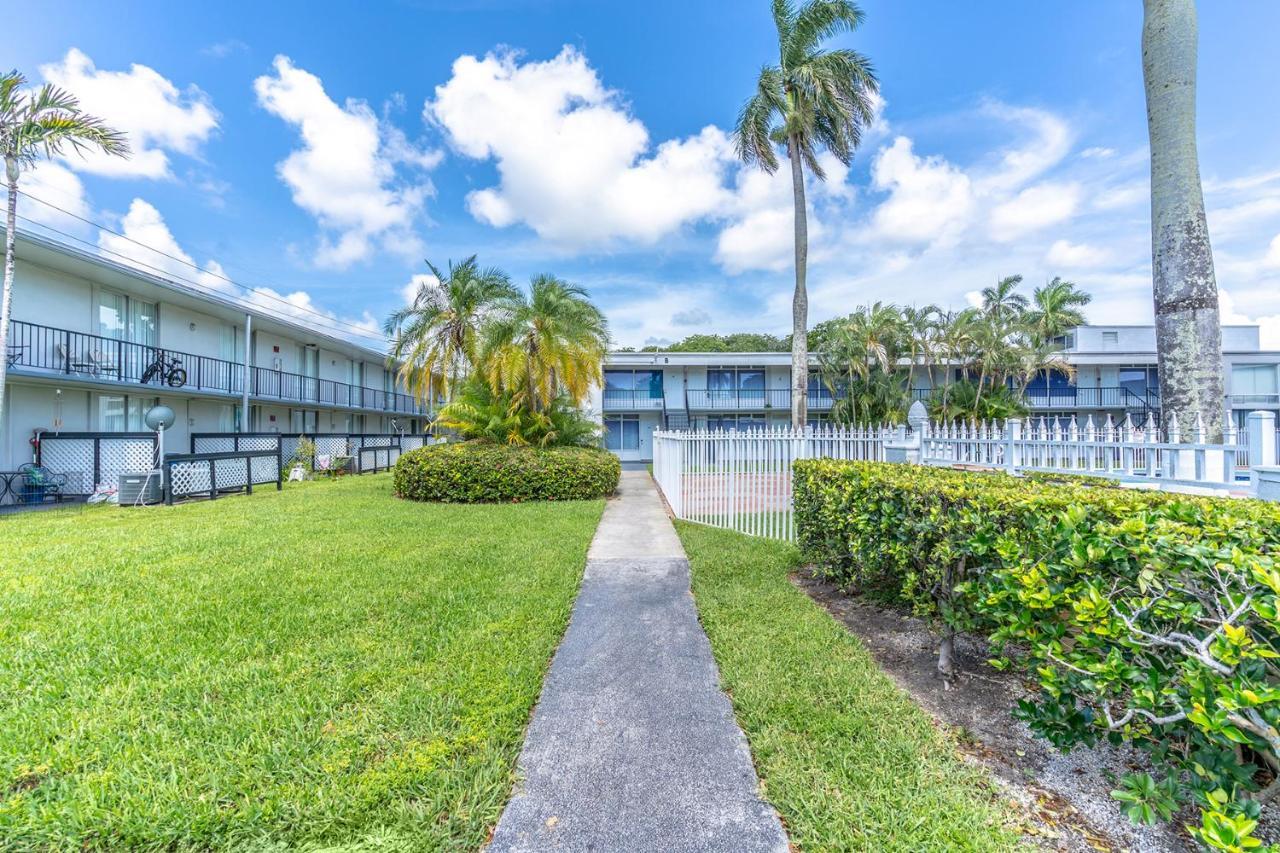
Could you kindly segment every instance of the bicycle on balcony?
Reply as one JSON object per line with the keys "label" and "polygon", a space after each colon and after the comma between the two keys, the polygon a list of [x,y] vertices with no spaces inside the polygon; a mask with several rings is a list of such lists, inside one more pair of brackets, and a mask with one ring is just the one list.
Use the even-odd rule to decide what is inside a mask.
{"label": "bicycle on balcony", "polygon": [[161,382],[173,388],[183,387],[187,381],[187,373],[181,360],[175,356],[167,355],[162,351],[156,349],[154,359],[142,374],[141,383],[147,384],[153,381]]}

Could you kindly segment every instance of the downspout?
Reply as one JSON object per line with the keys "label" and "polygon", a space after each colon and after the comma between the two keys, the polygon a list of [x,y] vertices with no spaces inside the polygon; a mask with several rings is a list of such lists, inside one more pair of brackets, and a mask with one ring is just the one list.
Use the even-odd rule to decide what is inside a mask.
{"label": "downspout", "polygon": [[250,407],[249,407],[251,372],[251,356],[252,320],[251,314],[245,313],[245,337],[243,359],[242,408],[240,423],[240,433],[248,432]]}

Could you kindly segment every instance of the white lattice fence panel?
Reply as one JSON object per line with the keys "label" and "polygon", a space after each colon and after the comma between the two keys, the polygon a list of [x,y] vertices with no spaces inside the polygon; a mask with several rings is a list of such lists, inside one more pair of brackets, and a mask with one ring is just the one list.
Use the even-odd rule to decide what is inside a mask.
{"label": "white lattice fence panel", "polygon": [[100,440],[100,482],[113,488],[117,487],[119,473],[154,470],[156,464],[154,443],[147,439],[125,438],[105,438]]}
{"label": "white lattice fence panel", "polygon": [[170,474],[170,487],[172,495],[176,498],[194,494],[210,492],[209,462],[205,460],[175,463],[169,466]]}
{"label": "white lattice fence panel", "polygon": [[360,450],[359,457],[359,469],[361,472],[370,471],[377,467],[378,454],[376,450],[371,448]]}
{"label": "white lattice fence panel", "polygon": [[60,438],[48,436],[41,436],[40,460],[42,465],[52,471],[67,476],[67,491],[76,494],[89,494],[93,491],[94,451],[94,441],[90,438]]}
{"label": "white lattice fence panel", "polygon": [[215,464],[217,486],[219,490],[241,488],[245,486],[249,480],[248,460],[244,458],[217,460]]}
{"label": "white lattice fence panel", "polygon": [[193,453],[213,453],[230,452],[235,449],[235,436],[195,436],[193,442]]}
{"label": "white lattice fence panel", "polygon": [[250,461],[252,476],[252,482],[256,484],[270,482],[275,482],[278,477],[277,459],[269,456],[252,457]]}
{"label": "white lattice fence panel", "polygon": [[344,435],[318,435],[314,439],[317,454],[321,454],[333,456],[343,456],[348,454],[348,438]]}
{"label": "white lattice fence panel", "polygon": [[280,436],[272,436],[246,436],[240,438],[238,451],[275,451],[281,442]]}
{"label": "white lattice fence panel", "polygon": [[401,447],[403,451],[418,449],[424,446],[424,436],[405,436],[401,438]]}

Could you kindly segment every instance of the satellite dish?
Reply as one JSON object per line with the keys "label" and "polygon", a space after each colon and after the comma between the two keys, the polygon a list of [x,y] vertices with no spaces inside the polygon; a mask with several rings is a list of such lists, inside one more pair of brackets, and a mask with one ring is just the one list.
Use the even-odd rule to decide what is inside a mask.
{"label": "satellite dish", "polygon": [[144,417],[144,422],[149,429],[156,430],[167,429],[173,425],[175,421],[175,414],[172,409],[166,406],[161,405],[155,406],[148,410]]}

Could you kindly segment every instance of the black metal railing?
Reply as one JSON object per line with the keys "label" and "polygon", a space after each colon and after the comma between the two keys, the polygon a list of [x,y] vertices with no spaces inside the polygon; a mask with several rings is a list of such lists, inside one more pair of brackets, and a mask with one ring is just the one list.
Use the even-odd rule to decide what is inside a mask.
{"label": "black metal railing", "polygon": [[[141,384],[164,388],[223,393],[236,396],[243,394],[244,365],[232,361],[15,320],[11,322],[6,357],[11,371],[56,374],[89,381]],[[250,368],[250,396],[257,399],[418,415],[429,415],[429,407],[421,404],[411,395],[255,366]]]}
{"label": "black metal railing", "polygon": [[739,410],[756,411],[766,409],[786,409],[790,407],[790,389],[688,389],[687,395],[689,409],[706,410]]}
{"label": "black metal railing", "polygon": [[602,403],[605,410],[661,410],[664,405],[664,397],[661,390],[655,391],[648,389],[637,390],[627,389],[611,389],[605,388],[602,394]]}
{"label": "black metal railing", "polygon": [[[1118,409],[1155,410],[1160,408],[1159,392],[1155,389],[1139,390],[1122,387],[1067,387],[1050,389],[1028,389],[1023,392],[1022,399],[1025,405],[1032,409]],[[912,389],[911,399],[928,401],[936,391],[940,394],[942,385],[935,389]]]}

